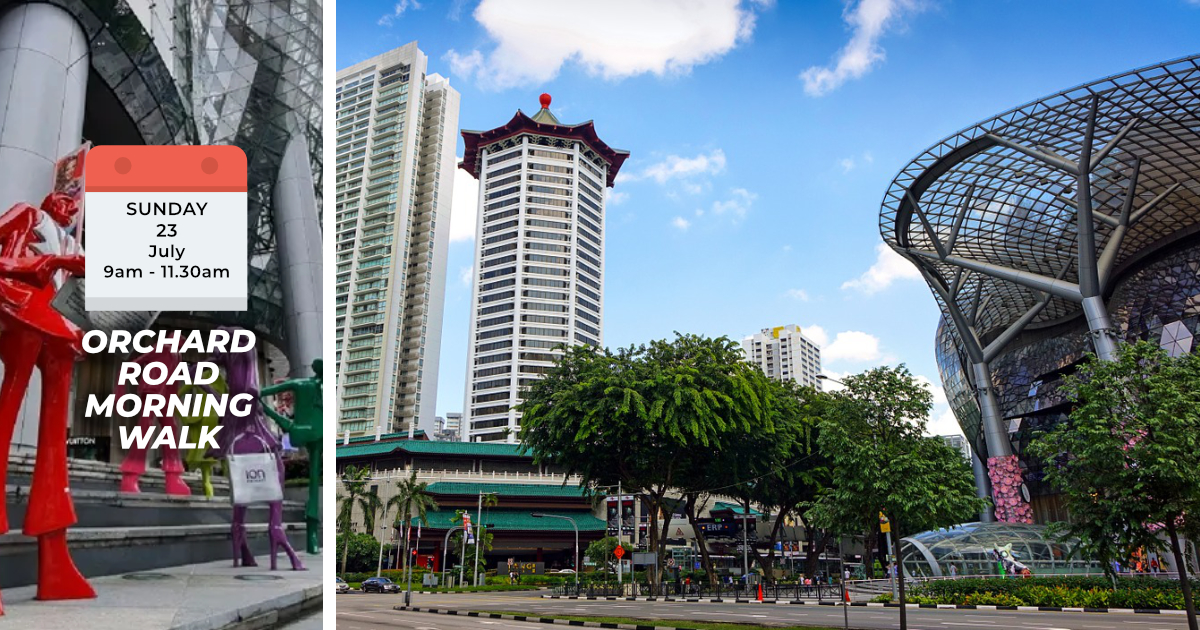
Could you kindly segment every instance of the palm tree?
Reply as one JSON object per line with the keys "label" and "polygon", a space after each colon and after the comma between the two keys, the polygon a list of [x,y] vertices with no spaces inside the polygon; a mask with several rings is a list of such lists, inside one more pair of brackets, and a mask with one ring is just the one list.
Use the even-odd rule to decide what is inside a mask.
{"label": "palm tree", "polygon": [[428,482],[417,482],[415,469],[409,478],[398,483],[396,493],[389,499],[384,507],[384,513],[385,517],[392,507],[396,507],[397,511],[394,526],[402,535],[402,548],[405,556],[403,568],[407,571],[409,563],[408,545],[409,525],[410,519],[415,515],[423,525],[428,525],[427,512],[438,509],[438,504],[428,492]]}
{"label": "palm tree", "polygon": [[346,539],[342,562],[341,572],[345,574],[351,535],[352,514],[356,506],[362,511],[367,533],[373,532],[375,515],[381,506],[381,502],[374,487],[369,487],[371,468],[348,465],[343,471],[342,482],[345,492],[338,495],[339,507],[336,523]]}

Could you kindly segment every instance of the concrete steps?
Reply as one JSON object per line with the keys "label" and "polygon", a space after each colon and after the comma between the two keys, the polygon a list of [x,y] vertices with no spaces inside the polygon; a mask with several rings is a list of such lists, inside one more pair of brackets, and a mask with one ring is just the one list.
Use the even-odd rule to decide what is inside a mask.
{"label": "concrete steps", "polygon": [[[148,471],[140,484],[141,494],[118,493],[120,474],[117,465],[73,460],[70,465],[71,491],[79,523],[68,530],[68,540],[76,564],[85,576],[92,577],[231,559],[230,525],[232,516],[228,484],[224,479],[214,479],[215,496],[210,500],[202,496],[198,474],[185,476],[195,495],[184,497],[165,495],[162,471]],[[28,504],[33,458],[16,455],[10,463],[9,483],[4,495],[9,515],[10,533],[0,535],[0,589],[36,583],[37,541],[20,533]],[[270,510],[264,504],[250,507],[247,517],[248,540],[255,554],[268,552],[267,525]],[[294,548],[304,551],[304,503],[285,500],[283,519]]]}

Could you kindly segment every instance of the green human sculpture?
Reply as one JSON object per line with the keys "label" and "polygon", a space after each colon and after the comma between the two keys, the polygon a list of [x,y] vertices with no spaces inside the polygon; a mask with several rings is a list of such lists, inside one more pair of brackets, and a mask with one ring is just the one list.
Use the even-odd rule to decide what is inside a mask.
{"label": "green human sculpture", "polygon": [[[320,553],[320,493],[323,421],[322,412],[322,359],[312,361],[313,377],[284,381],[264,388],[260,394],[263,410],[288,433],[293,446],[303,445],[308,452],[310,468],[309,495],[305,511],[307,542],[307,552],[313,554]],[[294,418],[289,418],[277,412],[265,399],[281,393],[291,393],[294,399]]]}

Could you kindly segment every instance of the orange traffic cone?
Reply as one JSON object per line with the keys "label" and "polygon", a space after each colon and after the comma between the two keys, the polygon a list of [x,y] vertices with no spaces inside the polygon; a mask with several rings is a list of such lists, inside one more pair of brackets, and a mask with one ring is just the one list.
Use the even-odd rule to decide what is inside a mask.
{"label": "orange traffic cone", "polygon": [[763,594],[761,582],[758,586],[757,601],[762,602],[763,600]]}
{"label": "orange traffic cone", "polygon": [[843,589],[844,599],[845,603],[848,604],[851,602],[850,597],[848,589],[843,585]]}

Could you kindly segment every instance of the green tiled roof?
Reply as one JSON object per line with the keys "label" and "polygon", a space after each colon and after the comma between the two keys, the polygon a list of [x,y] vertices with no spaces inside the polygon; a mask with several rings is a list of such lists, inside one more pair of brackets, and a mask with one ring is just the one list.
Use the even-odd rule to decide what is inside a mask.
{"label": "green tiled roof", "polygon": [[[380,440],[405,440],[410,438],[408,432],[395,432],[381,435]],[[359,443],[374,442],[376,438],[372,435],[353,437],[348,441],[351,445]],[[414,437],[419,439],[425,435],[425,431],[417,429],[414,433]]]}
{"label": "green tiled roof", "polygon": [[[492,532],[517,531],[561,531],[570,532],[574,531],[570,522],[562,519],[554,518],[535,518],[530,516],[531,510],[501,510],[492,508],[484,512],[483,523],[491,526]],[[603,532],[607,530],[607,523],[588,512],[579,512],[545,511],[541,513],[572,517],[580,532]],[[428,528],[443,530],[459,525],[456,511],[427,512]],[[475,513],[472,511],[472,521],[475,522]],[[416,525],[417,519],[413,518],[413,524]]]}
{"label": "green tiled roof", "polygon": [[373,441],[361,444],[339,445],[336,450],[336,457],[340,458],[387,454],[399,450],[414,454],[458,455],[475,456],[514,457],[532,457],[529,453],[524,453],[522,445],[464,442],[395,440],[388,442],[377,442]]}
{"label": "green tiled roof", "polygon": [[430,494],[455,495],[466,495],[475,496],[482,492],[486,494],[492,493],[502,496],[553,497],[584,498],[583,487],[571,485],[565,486],[554,484],[545,485],[529,484],[503,483],[436,482],[427,487]]}
{"label": "green tiled roof", "polygon": [[[717,501],[711,511],[731,511],[737,514],[744,514],[745,510],[742,506],[732,503]],[[755,510],[751,509],[749,513],[752,516],[761,516],[761,513]]]}
{"label": "green tiled roof", "polygon": [[388,454],[398,449],[400,445],[398,442],[370,442],[363,444],[354,444],[346,446],[339,445],[336,449],[336,457],[338,458]]}

